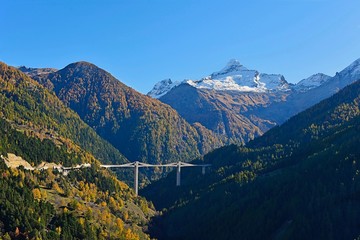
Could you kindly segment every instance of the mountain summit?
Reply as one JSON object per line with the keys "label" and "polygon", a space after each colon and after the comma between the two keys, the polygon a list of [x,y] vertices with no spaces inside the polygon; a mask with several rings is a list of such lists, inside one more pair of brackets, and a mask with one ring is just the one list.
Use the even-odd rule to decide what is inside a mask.
{"label": "mountain summit", "polygon": [[302,80],[294,86],[294,89],[300,92],[305,92],[313,88],[315,88],[319,86],[328,81],[331,77],[322,73],[317,73],[307,78]]}
{"label": "mountain summit", "polygon": [[180,82],[174,82],[170,79],[165,79],[155,84],[155,85],[152,90],[148,93],[148,95],[154,98],[159,98],[164,95],[168,92],[173,88],[182,83]]}
{"label": "mountain summit", "polygon": [[226,65],[223,69],[218,72],[213,73],[212,75],[222,75],[233,72],[245,71],[249,70],[241,64],[240,61],[239,61],[235,59],[231,59]]}
{"label": "mountain summit", "polygon": [[277,74],[271,74],[261,73],[256,70],[250,70],[244,66],[237,60],[231,59],[222,70],[213,73],[199,80],[185,80],[181,82],[175,82],[171,84],[167,81],[162,81],[156,84],[152,90],[147,94],[154,98],[160,98],[173,88],[181,84],[187,84],[199,89],[208,89],[229,91],[250,92],[286,91],[290,90],[290,84],[285,79],[283,75]]}

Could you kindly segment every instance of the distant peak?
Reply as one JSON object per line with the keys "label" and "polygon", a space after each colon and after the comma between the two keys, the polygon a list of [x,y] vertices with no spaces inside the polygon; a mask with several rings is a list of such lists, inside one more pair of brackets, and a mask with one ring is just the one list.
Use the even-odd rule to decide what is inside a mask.
{"label": "distant peak", "polygon": [[247,68],[242,65],[237,59],[232,59],[230,60],[229,60],[225,67],[220,71],[223,72],[225,71],[228,72],[232,71],[247,70]]}
{"label": "distant peak", "polygon": [[89,62],[83,61],[78,61],[80,62],[75,62],[68,65],[63,69],[73,69],[71,68],[78,69],[88,69],[99,68],[96,65]]}
{"label": "distant peak", "polygon": [[226,65],[224,68],[217,72],[213,72],[215,73],[211,74],[211,78],[214,78],[221,75],[227,75],[230,73],[242,71],[244,71],[248,70],[247,68],[242,65],[239,61],[235,59],[231,59]]}
{"label": "distant peak", "polygon": [[159,98],[164,95],[168,92],[173,88],[179,85],[181,82],[176,81],[174,82],[169,78],[161,81],[156,84],[155,85],[153,88],[147,95],[152,97],[155,98]]}
{"label": "distant peak", "polygon": [[356,60],[343,70],[342,72],[346,72],[353,71],[359,72],[360,70],[360,58]]}
{"label": "distant peak", "polygon": [[159,82],[159,83],[164,84],[172,84],[173,83],[171,79],[170,78],[166,78],[168,79],[165,79]]}
{"label": "distant peak", "polygon": [[331,77],[325,74],[321,73],[316,73],[305,79],[303,79],[295,85],[294,89],[301,92],[305,92],[313,88],[319,87],[320,86],[331,79]]}
{"label": "distant peak", "polygon": [[95,66],[95,65],[89,62],[85,61],[78,61],[80,62],[75,62],[71,64],[69,64],[69,66],[73,65],[74,66]]}
{"label": "distant peak", "polygon": [[83,61],[78,61],[80,62],[75,62],[68,65],[60,71],[67,71],[69,70],[79,72],[84,72],[82,71],[89,72],[104,72],[108,73],[106,71],[100,68],[94,64],[93,64],[89,62]]}
{"label": "distant peak", "polygon": [[241,68],[242,65],[239,60],[235,59],[230,59],[227,64],[226,66],[240,66]]}
{"label": "distant peak", "polygon": [[302,80],[309,80],[309,79],[321,81],[320,80],[331,78],[331,77],[323,73],[318,73],[314,74],[307,78]]}

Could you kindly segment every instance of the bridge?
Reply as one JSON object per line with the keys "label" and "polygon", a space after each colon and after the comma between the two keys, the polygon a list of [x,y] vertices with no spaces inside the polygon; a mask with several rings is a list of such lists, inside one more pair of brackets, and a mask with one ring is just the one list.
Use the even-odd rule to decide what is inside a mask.
{"label": "bridge", "polygon": [[135,162],[117,165],[100,165],[100,167],[109,168],[134,168],[134,189],[136,197],[138,194],[138,186],[139,168],[142,167],[175,167],[177,168],[176,181],[176,186],[180,186],[181,182],[181,167],[201,167],[202,169],[202,173],[204,176],[206,167],[210,167],[212,165],[210,164],[194,164],[182,162],[181,161],[173,163],[163,164],[151,164],[135,161]]}
{"label": "bridge", "polygon": [[[180,186],[181,182],[181,167],[202,167],[202,173],[204,176],[206,167],[210,167],[212,164],[196,164],[181,162],[182,161],[172,163],[164,164],[151,164],[135,161],[135,162],[117,165],[100,165],[100,167],[107,168],[134,168],[134,190],[137,197],[138,193],[138,189],[139,167],[177,167],[176,182],[176,186]],[[65,167],[59,164],[41,164],[37,167],[33,167],[28,163],[24,159],[21,163],[14,166],[11,165],[8,159],[7,159],[2,155],[0,155],[0,158],[4,160],[6,165],[9,167],[13,167],[24,166],[25,169],[30,170],[45,170],[49,168],[56,169],[64,175],[66,175],[72,170],[86,168],[92,167],[90,163],[79,164],[75,166],[69,167]]]}

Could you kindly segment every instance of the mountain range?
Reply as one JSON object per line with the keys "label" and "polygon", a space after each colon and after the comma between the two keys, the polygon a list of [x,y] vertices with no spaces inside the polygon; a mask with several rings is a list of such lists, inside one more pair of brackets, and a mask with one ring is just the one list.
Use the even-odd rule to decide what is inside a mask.
{"label": "mountain range", "polygon": [[[360,113],[360,81],[356,81],[331,97],[296,115],[280,126],[274,127],[262,136],[251,141],[244,147],[233,145],[220,148],[195,161],[211,165],[211,171],[203,177],[197,169],[187,169],[182,172],[182,187],[173,188],[175,173],[171,173],[167,178],[158,181],[142,190],[141,194],[154,203],[157,209],[163,209],[162,214],[153,219],[150,232],[152,236],[161,239],[314,239],[356,239],[360,237],[359,227],[360,219],[359,151]],[[344,76],[341,72],[336,76]]]}
{"label": "mountain range", "polygon": [[[109,73],[88,62],[73,63],[60,70],[49,68],[16,68],[0,63],[0,212],[0,238],[33,239],[149,239],[148,233],[161,239],[194,239],[205,238],[228,239],[248,239],[355,238],[359,237],[358,227],[360,212],[358,205],[359,141],[359,97],[360,59],[332,77],[316,74],[295,84],[289,84],[281,74],[267,74],[246,68],[233,59],[225,68],[200,80],[187,80],[180,83],[167,80],[157,85],[159,100],[137,92],[119,81]],[[100,163],[118,164],[136,160],[152,163],[163,163],[179,161],[192,161],[211,164],[210,172],[204,176],[199,173],[199,169],[187,169],[182,172],[182,186],[175,188],[175,172],[170,172],[168,176],[146,186],[140,193],[152,202],[138,196],[124,183],[116,179],[115,174],[99,167]],[[71,166],[92,163],[91,167],[64,175],[57,170],[27,170],[35,166]],[[160,168],[154,172],[148,171],[147,176],[154,179],[163,176]],[[131,172],[118,172],[117,176],[130,182]],[[155,211],[152,201],[160,212],[149,222]]]}
{"label": "mountain range", "polygon": [[332,95],[347,85],[357,80],[360,76],[360,58],[346,68],[332,77],[321,73],[315,74],[294,84],[288,83],[283,75],[261,73],[256,70],[249,70],[236,60],[232,60],[221,70],[199,80],[185,80],[181,82],[172,82],[169,78],[157,83],[148,95],[170,105],[179,112],[181,116],[191,123],[198,122],[218,135],[224,137],[231,143],[245,143],[264,133],[271,128],[284,122],[292,116]]}

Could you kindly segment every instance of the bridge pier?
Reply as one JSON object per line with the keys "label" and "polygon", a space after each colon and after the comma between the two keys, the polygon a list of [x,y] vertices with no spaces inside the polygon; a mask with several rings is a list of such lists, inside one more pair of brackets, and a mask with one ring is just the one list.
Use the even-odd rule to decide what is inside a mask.
{"label": "bridge pier", "polygon": [[181,182],[181,164],[182,163],[178,162],[177,167],[176,182],[176,186],[180,186]]}
{"label": "bridge pier", "polygon": [[134,164],[134,184],[135,196],[138,196],[138,183],[139,167],[139,163],[137,160]]}
{"label": "bridge pier", "polygon": [[202,166],[202,175],[205,175],[205,166]]}

